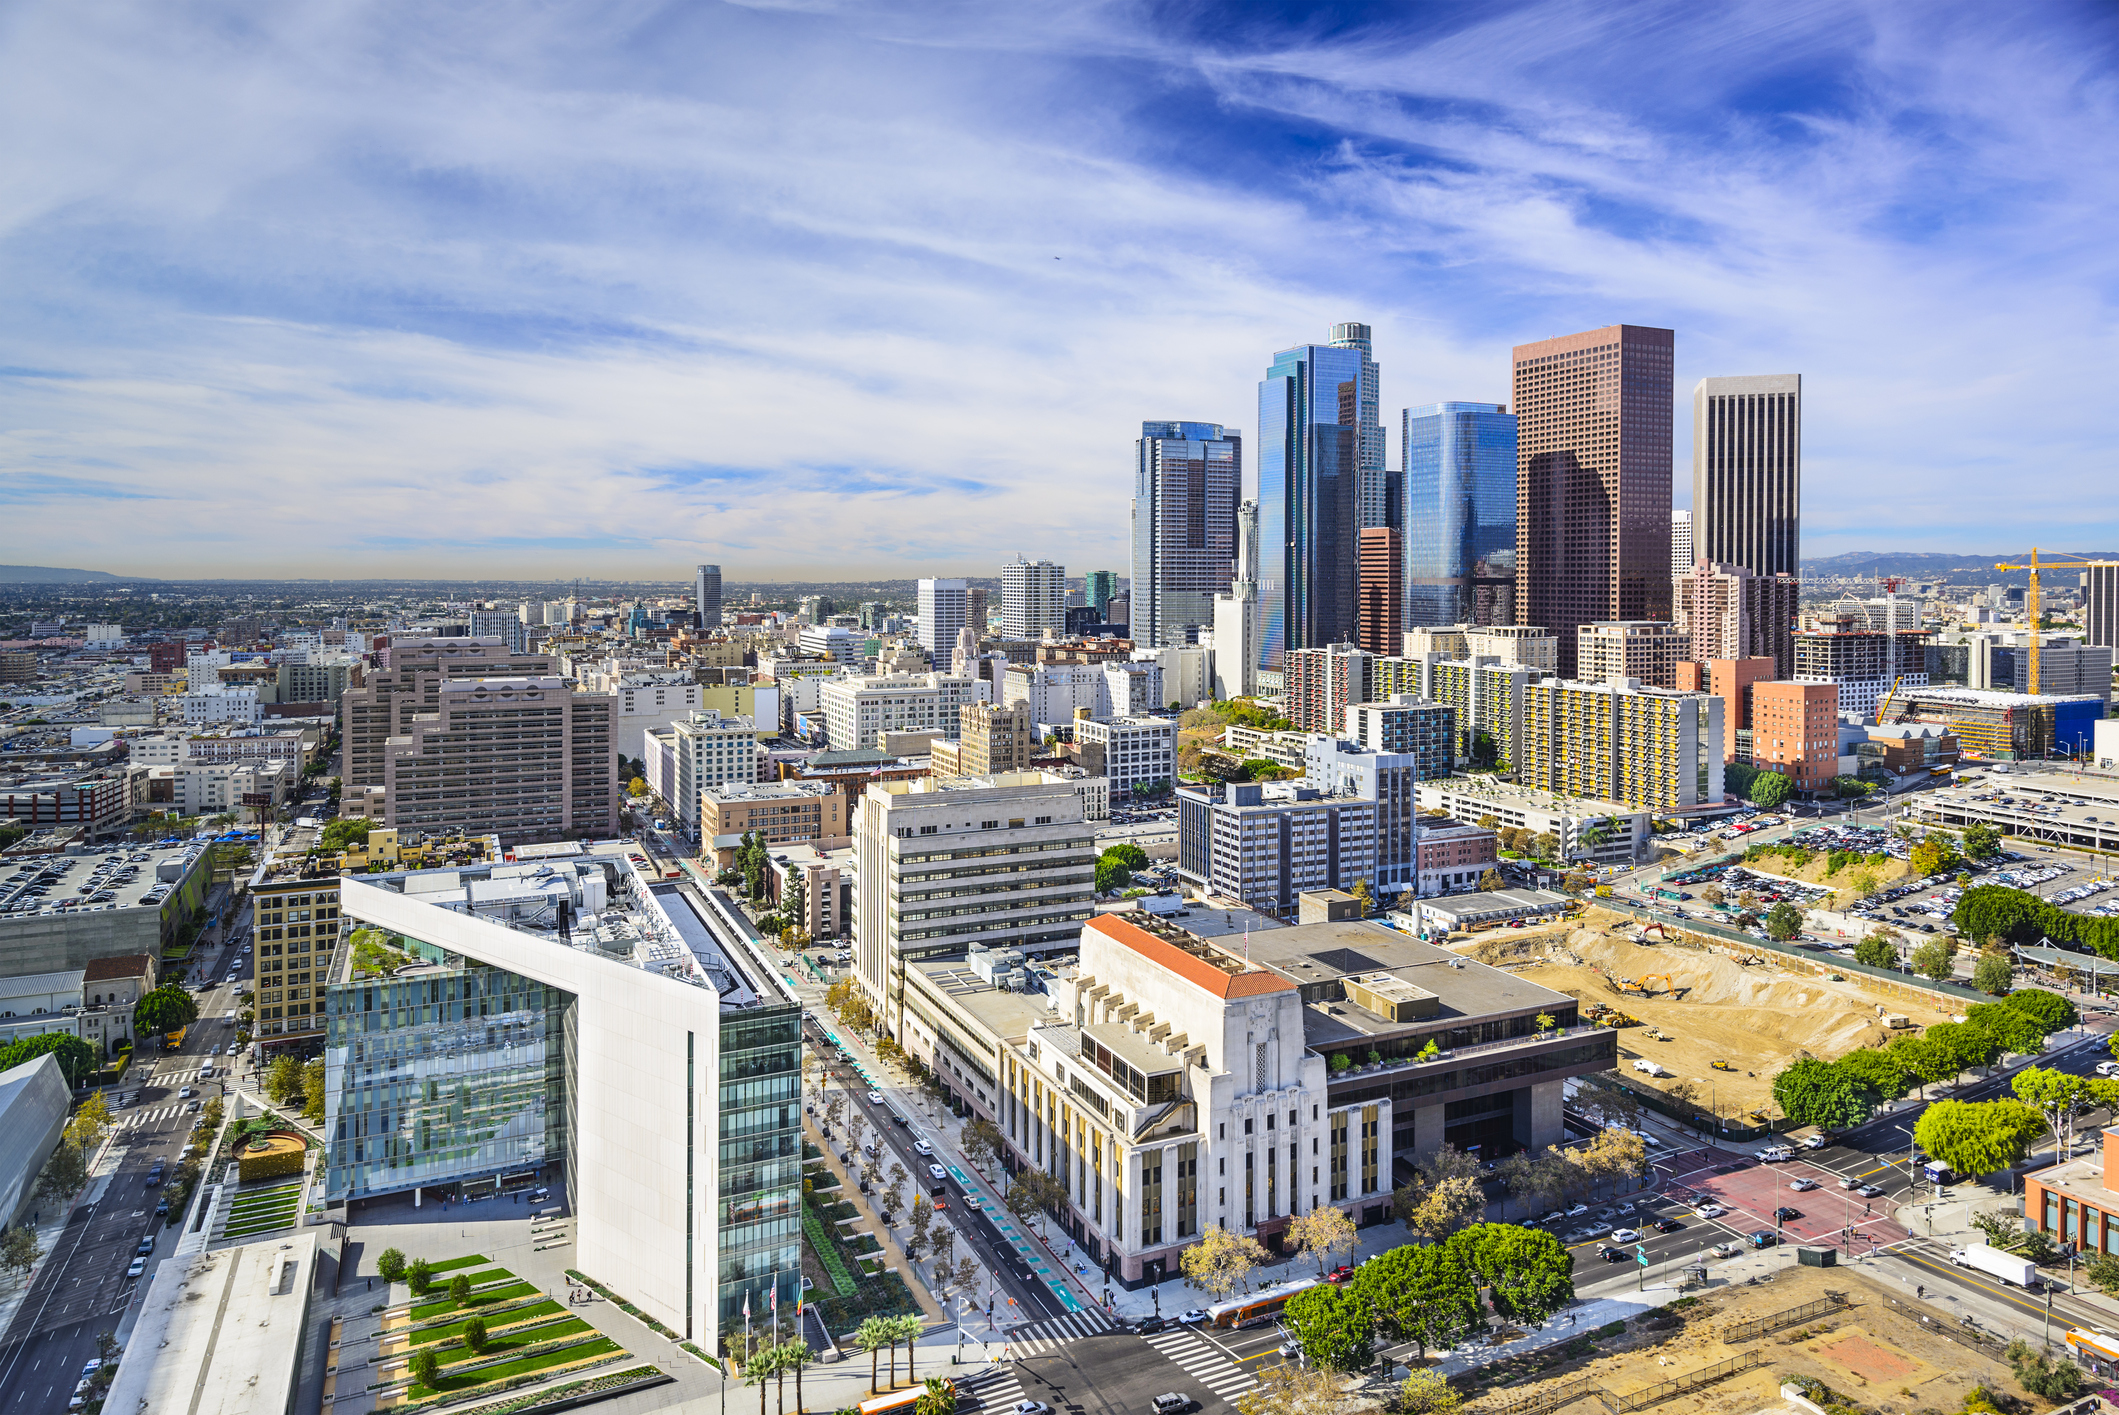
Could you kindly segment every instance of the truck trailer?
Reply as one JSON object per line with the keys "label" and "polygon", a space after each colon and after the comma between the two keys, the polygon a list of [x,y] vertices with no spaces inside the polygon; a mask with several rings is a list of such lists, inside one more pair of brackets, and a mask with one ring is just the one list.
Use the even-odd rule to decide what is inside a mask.
{"label": "truck trailer", "polygon": [[1985,1273],[2004,1282],[2035,1291],[2043,1285],[2034,1263],[2027,1259],[1984,1244],[1974,1244],[1950,1253],[1951,1261],[1959,1266]]}

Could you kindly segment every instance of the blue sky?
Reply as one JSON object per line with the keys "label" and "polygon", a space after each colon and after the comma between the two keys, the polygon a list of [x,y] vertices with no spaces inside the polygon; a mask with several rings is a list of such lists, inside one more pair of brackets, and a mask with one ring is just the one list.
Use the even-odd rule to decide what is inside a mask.
{"label": "blue sky", "polygon": [[1805,4],[1069,5],[324,3],[279,6],[19,0],[0,21],[0,502],[0,560],[162,575],[682,576],[695,560],[720,560],[731,578],[992,573],[1015,552],[1122,570],[1132,441],[1143,418],[1254,423],[1256,382],[1273,352],[1353,318],[1374,325],[1393,466],[1398,408],[1445,399],[1506,399],[1511,344],[1621,321],[1677,330],[1678,487],[1689,480],[1689,388],[1702,375],[1802,372],[1807,402],[1804,552],[2119,548],[2115,335],[2116,13],[2104,4]]}

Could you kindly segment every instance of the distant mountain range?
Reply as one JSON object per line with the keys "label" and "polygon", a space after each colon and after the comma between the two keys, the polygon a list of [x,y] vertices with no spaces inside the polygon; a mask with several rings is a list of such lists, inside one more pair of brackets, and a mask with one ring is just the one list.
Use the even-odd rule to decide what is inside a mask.
{"label": "distant mountain range", "polygon": [[[1800,562],[1804,579],[1822,579],[1841,577],[1899,576],[1913,579],[2015,585],[2028,584],[2028,571],[1999,572],[1992,569],[1996,563],[2024,564],[2029,560],[2029,550],[1980,555],[1936,553],[1860,551]],[[2040,547],[2040,560],[2119,559],[2119,551],[2062,551]],[[2075,571],[2056,571],[2072,577]]]}
{"label": "distant mountain range", "polygon": [[123,576],[104,571],[36,566],[0,565],[0,583],[72,583],[128,581],[146,581],[153,577]]}

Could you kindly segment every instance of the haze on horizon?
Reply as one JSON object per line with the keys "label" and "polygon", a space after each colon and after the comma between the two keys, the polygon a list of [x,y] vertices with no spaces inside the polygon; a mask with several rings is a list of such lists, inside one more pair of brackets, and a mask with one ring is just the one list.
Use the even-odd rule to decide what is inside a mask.
{"label": "haze on horizon", "polygon": [[736,580],[991,575],[1015,553],[1122,571],[1133,439],[1143,418],[1224,421],[1255,443],[1255,384],[1273,352],[1353,319],[1373,325],[1394,467],[1398,408],[1445,399],[1507,400],[1510,345],[1623,320],[1677,331],[1677,486],[1689,483],[1690,387],[1701,376],[1796,371],[1806,379],[1804,553],[2119,544],[2113,465],[2113,220],[2115,111],[2113,10],[2088,3],[2032,3],[2007,18],[1971,4],[1469,4],[1312,8],[1064,4],[1017,12],[962,4],[501,5],[464,13],[396,2],[253,9],[25,1],[0,22],[0,111],[15,139],[0,156],[0,494],[11,505],[0,560],[158,576],[681,579],[702,559]]}

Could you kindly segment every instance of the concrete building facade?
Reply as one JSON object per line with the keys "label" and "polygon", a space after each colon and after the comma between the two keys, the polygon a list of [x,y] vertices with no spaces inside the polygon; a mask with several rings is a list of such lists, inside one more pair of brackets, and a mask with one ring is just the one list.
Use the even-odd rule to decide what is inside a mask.
{"label": "concrete building facade", "polygon": [[1693,537],[1698,561],[1742,566],[1758,577],[1800,573],[1801,447],[1802,398],[1800,374],[1702,379],[1695,387],[1693,403]]}

